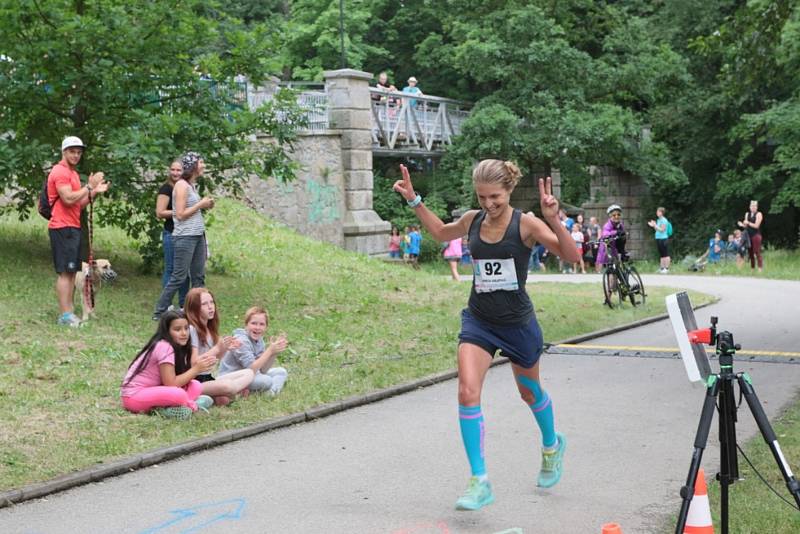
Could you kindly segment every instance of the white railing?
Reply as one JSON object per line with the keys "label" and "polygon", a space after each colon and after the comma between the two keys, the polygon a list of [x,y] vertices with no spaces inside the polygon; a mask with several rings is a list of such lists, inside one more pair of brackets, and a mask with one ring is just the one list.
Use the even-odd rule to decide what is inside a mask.
{"label": "white railing", "polygon": [[311,134],[323,132],[329,128],[328,105],[328,94],[323,90],[313,90],[322,84],[311,84],[292,82],[278,86],[256,87],[248,85],[246,91],[248,105],[250,109],[256,109],[273,98],[278,89],[285,86],[299,91],[297,95],[297,104],[303,111],[307,121],[306,125],[301,131]]}
{"label": "white railing", "polygon": [[375,148],[393,151],[430,152],[440,150],[453,143],[453,138],[461,133],[462,124],[469,114],[469,104],[454,100],[439,97],[415,95],[399,92],[388,92],[374,88],[370,88],[372,116],[372,130],[373,144]]}
{"label": "white railing", "polygon": [[[471,106],[464,102],[440,97],[415,95],[399,92],[388,92],[370,87],[373,149],[384,151],[436,152],[451,144],[454,137],[460,134],[462,124],[469,114]],[[301,130],[307,133],[321,133],[329,128],[329,100],[323,85],[309,82],[282,82],[280,86],[254,87],[247,84],[245,90],[247,105],[254,110],[273,97],[280,87],[289,87],[297,91],[297,101],[307,119],[307,126]]]}

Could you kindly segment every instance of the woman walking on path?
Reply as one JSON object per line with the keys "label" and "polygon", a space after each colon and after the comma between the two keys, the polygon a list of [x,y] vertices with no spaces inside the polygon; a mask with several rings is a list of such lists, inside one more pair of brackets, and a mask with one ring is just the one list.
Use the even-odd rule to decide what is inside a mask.
{"label": "woman walking on path", "polygon": [[763,262],[761,250],[762,236],[760,229],[763,222],[763,214],[758,209],[758,201],[751,200],[749,210],[745,215],[743,221],[738,222],[739,226],[745,229],[749,237],[750,247],[748,251],[751,267],[751,269],[755,269],[757,259],[758,271],[762,273],[763,267]]}
{"label": "woman walking on path", "polygon": [[[174,227],[173,216],[172,193],[175,185],[182,175],[182,162],[178,159],[171,163],[169,170],[169,177],[159,189],[156,202],[156,217],[164,220],[164,227],[162,233],[162,243],[164,258],[164,262],[162,278],[162,291],[171,277],[173,269],[174,250],[172,240],[172,235]],[[187,277],[179,288],[178,293],[178,303],[180,308],[184,307],[185,298],[189,288],[189,278]]]}
{"label": "woman walking on path", "polygon": [[204,161],[197,153],[189,152],[181,159],[182,167],[181,179],[174,186],[172,195],[174,228],[172,233],[174,250],[174,262],[172,276],[163,289],[154,311],[153,319],[157,320],[168,307],[184,280],[191,275],[192,287],[205,287],[205,268],[207,256],[204,221],[202,210],[214,208],[214,200],[210,197],[200,197],[196,189],[197,179],[204,173]]}
{"label": "woman walking on path", "polygon": [[566,440],[555,428],[553,407],[549,396],[541,385],[539,359],[543,349],[543,337],[525,286],[532,244],[539,242],[567,262],[578,262],[578,253],[573,240],[558,218],[558,202],[551,192],[551,181],[538,180],[543,220],[515,209],[509,204],[511,193],[522,175],[514,163],[500,160],[483,160],[473,169],[473,184],[481,209],[468,211],[456,221],[446,224],[426,208],[414,190],[407,168],[401,164],[402,179],[395,182],[393,189],[404,197],[419,219],[435,239],[441,242],[468,235],[473,261],[473,283],[467,308],[461,312],[462,323],[458,348],[459,387],[458,394],[460,430],[472,474],[468,489],[456,502],[456,509],[476,510],[495,501],[484,462],[484,420],[481,408],[481,390],[492,359],[498,350],[511,360],[511,366],[521,398],[530,408],[542,434],[542,461],[538,479],[539,487],[551,487],[560,480]]}

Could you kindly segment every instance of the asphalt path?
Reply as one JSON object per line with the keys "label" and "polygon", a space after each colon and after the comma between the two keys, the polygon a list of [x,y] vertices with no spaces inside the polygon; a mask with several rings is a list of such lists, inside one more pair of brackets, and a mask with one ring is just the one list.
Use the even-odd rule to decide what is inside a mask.
{"label": "asphalt path", "polygon": [[[599,533],[603,522],[619,522],[625,534],[653,532],[677,512],[681,502],[677,494],[687,475],[704,389],[688,382],[680,360],[548,353],[542,361],[543,382],[554,400],[558,429],[568,437],[564,477],[556,487],[545,491],[534,486],[539,464],[539,433],[528,408],[519,400],[508,364],[490,370],[482,402],[487,424],[486,458],[497,501],[479,512],[457,512],[452,507],[470,476],[458,433],[456,384],[453,380],[309,423],[289,427],[100,482],[0,510],[0,533],[37,533],[311,533]],[[751,279],[647,275],[644,284],[696,289],[716,295],[723,300],[696,313],[701,327],[714,314],[746,349],[800,352],[800,336],[796,328],[800,282]],[[751,373],[757,393],[771,419],[796,396],[800,382],[800,364],[736,362],[736,370]],[[662,321],[587,342],[593,344],[676,347],[670,324]],[[596,275],[549,275],[530,278],[535,296],[535,283],[600,282]],[[719,467],[716,422],[702,463],[710,477]],[[756,426],[743,406],[737,428],[740,443],[756,433]],[[787,458],[796,471],[800,468],[800,458]],[[756,479],[737,483],[732,492],[741,484],[760,484]]]}

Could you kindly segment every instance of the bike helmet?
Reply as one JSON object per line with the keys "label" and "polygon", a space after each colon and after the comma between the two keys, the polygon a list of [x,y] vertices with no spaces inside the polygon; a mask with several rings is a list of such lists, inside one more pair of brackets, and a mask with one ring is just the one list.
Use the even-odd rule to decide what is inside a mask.
{"label": "bike helmet", "polygon": [[615,211],[620,211],[618,212],[622,213],[622,208],[617,204],[611,204],[607,209],[607,214],[610,215],[611,213]]}

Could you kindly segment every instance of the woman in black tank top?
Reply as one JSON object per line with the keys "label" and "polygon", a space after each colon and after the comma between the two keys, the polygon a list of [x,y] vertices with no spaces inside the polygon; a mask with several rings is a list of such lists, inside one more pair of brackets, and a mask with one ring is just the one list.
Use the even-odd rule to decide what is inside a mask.
{"label": "woman in black tank top", "polygon": [[521,175],[515,163],[498,160],[482,160],[473,171],[473,184],[481,210],[470,210],[455,221],[446,224],[427,208],[415,192],[407,169],[401,164],[402,179],[395,182],[393,189],[401,194],[436,241],[442,242],[468,235],[473,262],[473,281],[468,306],[462,313],[462,324],[458,348],[459,390],[459,424],[472,475],[468,489],[457,501],[456,509],[476,510],[495,501],[486,473],[483,452],[484,423],[480,404],[483,382],[493,357],[498,351],[509,358],[519,393],[531,409],[542,434],[542,463],[537,485],[551,488],[560,478],[566,441],[563,435],[556,432],[551,399],[541,385],[538,362],[543,346],[542,334],[525,287],[531,247],[538,242],[567,262],[579,262],[578,253],[571,236],[558,220],[558,201],[552,194],[551,180],[538,180],[542,219],[516,210],[510,205],[510,196]]}
{"label": "woman in black tank top", "polygon": [[748,252],[751,265],[751,269],[755,269],[757,263],[759,273],[763,268],[763,260],[761,251],[762,237],[760,230],[761,225],[763,221],[763,214],[758,209],[758,203],[755,199],[750,202],[749,211],[745,213],[744,219],[738,222],[739,226],[745,229],[748,234],[751,245]]}

